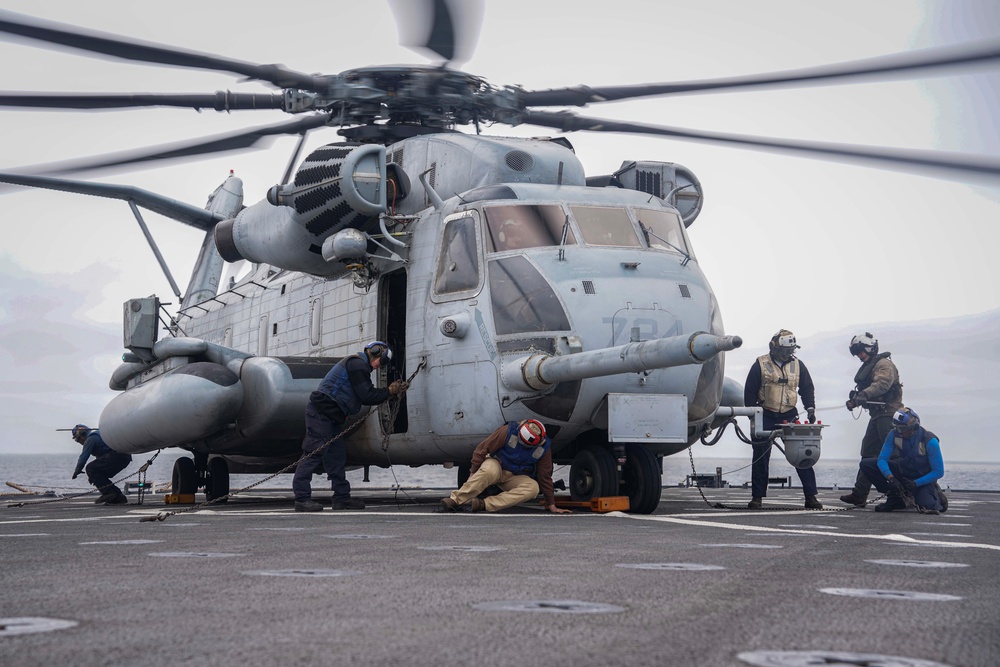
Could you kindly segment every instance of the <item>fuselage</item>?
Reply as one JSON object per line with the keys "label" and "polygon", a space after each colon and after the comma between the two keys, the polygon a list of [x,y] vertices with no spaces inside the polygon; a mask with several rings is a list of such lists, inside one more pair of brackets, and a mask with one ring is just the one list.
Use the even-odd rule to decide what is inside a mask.
{"label": "fuselage", "polygon": [[[349,464],[443,464],[467,460],[471,448],[502,421],[535,417],[549,425],[555,451],[570,451],[578,439],[608,428],[608,395],[635,394],[684,397],[688,425],[682,441],[653,446],[658,454],[674,453],[696,439],[720,403],[723,379],[722,354],[700,363],[579,379],[538,390],[505,380],[505,371],[528,354],[567,355],[700,332],[724,335],[717,302],[693,252],[680,212],[662,199],[631,189],[585,186],[582,167],[571,150],[552,142],[533,140],[482,141],[461,134],[411,138],[389,148],[394,163],[411,174],[434,170],[436,182],[412,183],[387,219],[392,236],[405,242],[405,251],[383,241],[382,246],[400,253],[396,260],[376,248],[364,266],[344,262],[320,277],[259,262],[247,267],[244,275],[223,279],[219,294],[180,310],[176,330],[214,346],[247,354],[247,360],[229,366],[243,382],[243,406],[212,433],[197,434],[182,445],[197,451],[249,457],[294,456],[301,438],[304,401],[327,367],[375,338],[388,341],[396,350],[394,366],[372,377],[378,385],[418,372],[395,416],[390,405],[382,405],[349,440]],[[280,396],[285,405],[263,425],[259,413]],[[260,202],[257,218],[281,206]],[[335,227],[314,238],[315,248],[337,231]]]}

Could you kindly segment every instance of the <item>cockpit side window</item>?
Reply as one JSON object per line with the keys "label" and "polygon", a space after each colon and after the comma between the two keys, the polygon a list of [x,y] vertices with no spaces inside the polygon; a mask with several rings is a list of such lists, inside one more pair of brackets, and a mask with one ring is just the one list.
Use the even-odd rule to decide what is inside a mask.
{"label": "cockpit side window", "polygon": [[480,269],[476,238],[476,221],[471,217],[463,217],[448,222],[445,227],[435,284],[435,292],[441,294],[459,292],[476,288],[479,283]]}
{"label": "cockpit side window", "polygon": [[635,214],[641,225],[648,231],[646,235],[648,244],[651,249],[661,250],[690,255],[691,253],[683,233],[683,224],[678,214],[667,210],[636,209]]}
{"label": "cockpit side window", "polygon": [[579,227],[585,243],[592,245],[624,247],[640,247],[640,242],[633,225],[624,208],[610,207],[594,207],[572,206],[571,211]]}
{"label": "cockpit side window", "polygon": [[[499,252],[538,247],[559,245],[566,222],[566,215],[559,205],[504,205],[485,207],[488,234],[489,252]],[[567,233],[567,243],[577,243],[571,229]]]}

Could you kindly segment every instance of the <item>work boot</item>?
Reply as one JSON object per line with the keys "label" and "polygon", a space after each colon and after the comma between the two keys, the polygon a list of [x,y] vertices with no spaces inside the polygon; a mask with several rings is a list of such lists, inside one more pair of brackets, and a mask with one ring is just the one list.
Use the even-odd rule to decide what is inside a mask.
{"label": "work boot", "polygon": [[365,503],[359,499],[353,498],[349,498],[339,501],[334,501],[332,504],[332,510],[357,510],[365,508]]}
{"label": "work boot", "polygon": [[747,509],[757,510],[762,509],[762,497],[758,497],[754,496],[747,506]]}
{"label": "work boot", "polygon": [[937,492],[938,498],[942,508],[939,513],[945,513],[948,508],[948,502],[947,498],[945,494],[941,489],[939,485],[935,481],[935,487]]}
{"label": "work boot", "polygon": [[322,511],[323,508],[321,504],[311,499],[307,499],[302,501],[295,501],[295,511],[300,512],[315,512]]}
{"label": "work boot", "polygon": [[901,509],[906,509],[907,505],[903,498],[896,496],[889,496],[885,502],[875,506],[874,510],[877,512],[889,512]]}
{"label": "work boot", "polygon": [[840,501],[849,504],[857,506],[865,506],[867,501],[866,497],[858,496],[852,491],[851,493],[844,495],[840,496]]}
{"label": "work boot", "polygon": [[113,494],[109,500],[108,500],[103,504],[107,505],[121,505],[128,504],[127,497],[123,494],[119,492],[118,494]]}
{"label": "work boot", "polygon": [[101,505],[105,504],[116,498],[118,494],[112,490],[111,492],[107,492],[99,496],[94,502],[94,504]]}
{"label": "work boot", "polygon": [[478,498],[473,498],[462,505],[460,509],[466,512],[477,512],[484,511],[486,508],[485,501]]}
{"label": "work boot", "polygon": [[440,500],[440,507],[435,511],[445,513],[455,512],[459,510],[457,503],[453,499],[449,497],[445,497]]}
{"label": "work boot", "polygon": [[823,509],[823,505],[819,502],[815,495],[807,495],[805,498],[804,508],[809,509]]}

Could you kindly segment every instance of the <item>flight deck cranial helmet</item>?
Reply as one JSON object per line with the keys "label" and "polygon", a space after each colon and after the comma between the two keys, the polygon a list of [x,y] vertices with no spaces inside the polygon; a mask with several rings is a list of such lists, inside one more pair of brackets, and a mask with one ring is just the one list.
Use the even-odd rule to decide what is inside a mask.
{"label": "flight deck cranial helmet", "polygon": [[532,419],[523,421],[518,428],[518,434],[519,438],[523,444],[534,447],[540,445],[544,442],[546,435],[544,426],[539,421]]}
{"label": "flight deck cranial helmet", "polygon": [[76,424],[71,431],[71,435],[74,440],[79,440],[81,437],[85,438],[89,433],[91,429],[87,426],[83,424]]}
{"label": "flight deck cranial helmet", "polygon": [[850,351],[853,356],[858,356],[860,352],[865,351],[870,357],[877,355],[878,349],[878,342],[870,332],[856,335],[852,338],[850,345]]}
{"label": "flight deck cranial helmet", "polygon": [[894,413],[892,420],[893,427],[901,437],[907,438],[911,437],[916,433],[920,426],[920,420],[918,415],[910,408],[904,407]]}
{"label": "flight deck cranial helmet", "polygon": [[797,345],[795,335],[789,330],[782,329],[773,336],[769,343],[769,350],[776,360],[783,363],[790,361],[796,349],[802,347]]}
{"label": "flight deck cranial helmet", "polygon": [[378,358],[383,360],[385,364],[391,362],[392,356],[392,350],[385,342],[379,341],[373,341],[365,346],[364,350],[370,361]]}

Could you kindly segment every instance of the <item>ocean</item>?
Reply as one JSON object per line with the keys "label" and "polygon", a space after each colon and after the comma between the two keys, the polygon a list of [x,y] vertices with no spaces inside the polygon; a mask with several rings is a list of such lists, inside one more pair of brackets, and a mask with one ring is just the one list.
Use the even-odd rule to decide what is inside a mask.
{"label": "ocean", "polygon": [[[53,491],[65,494],[90,490],[85,473],[75,480],[70,480],[77,458],[71,454],[0,454],[0,483],[10,482],[38,492]],[[348,471],[348,478],[354,488],[455,488],[458,470],[435,466],[410,467],[396,466],[388,469],[371,467],[369,483],[363,482],[363,469]],[[952,462],[945,460],[945,475],[940,487],[955,490],[1000,490],[1000,462]],[[694,463],[697,474],[713,474],[721,467],[723,480],[733,487],[750,484],[750,459],[706,457],[695,454]],[[821,459],[815,467],[819,489],[850,491],[858,468],[858,460]],[[687,451],[664,459],[663,470],[663,486],[683,485],[693,472]],[[173,460],[187,453],[177,450],[161,453],[149,467],[146,474],[147,481],[156,483],[156,490],[171,483]],[[771,457],[770,477],[790,477],[792,487],[801,487],[794,468],[785,461],[779,451]],[[230,487],[233,491],[247,486],[269,476],[262,475],[232,475]],[[291,489],[291,476],[289,472],[274,478],[257,487],[269,489]],[[154,455],[150,453],[133,456],[133,463],[115,479],[129,476]],[[552,478],[569,482],[569,466],[557,466]],[[5,484],[0,484],[0,493],[16,491]],[[136,481],[139,477],[131,476],[125,481]],[[313,485],[323,483],[318,478]]]}

